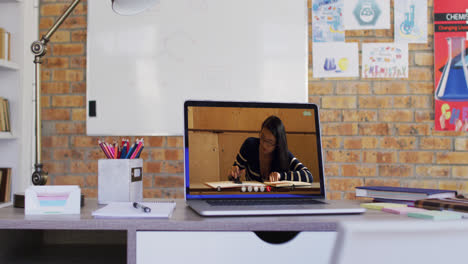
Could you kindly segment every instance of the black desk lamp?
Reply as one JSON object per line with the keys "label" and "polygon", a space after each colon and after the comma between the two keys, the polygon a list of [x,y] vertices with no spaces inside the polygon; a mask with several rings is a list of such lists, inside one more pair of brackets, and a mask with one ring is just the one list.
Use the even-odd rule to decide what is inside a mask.
{"label": "black desk lamp", "polygon": [[[79,3],[82,0],[74,0],[45,35],[43,35],[41,39],[33,42],[31,46],[32,53],[34,54],[35,72],[35,112],[36,110],[35,119],[35,158],[34,171],[32,175],[32,183],[35,185],[45,185],[48,178],[48,173],[43,170],[43,165],[41,162],[41,107],[40,103],[41,89],[41,82],[40,78],[42,58],[46,53],[47,49],[47,44],[52,36]],[[147,9],[160,0],[112,0],[112,7],[115,12],[122,15],[134,15]]]}

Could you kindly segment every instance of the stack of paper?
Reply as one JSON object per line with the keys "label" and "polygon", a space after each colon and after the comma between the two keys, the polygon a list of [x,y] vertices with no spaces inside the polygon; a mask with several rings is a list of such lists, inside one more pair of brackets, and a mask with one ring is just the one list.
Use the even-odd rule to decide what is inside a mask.
{"label": "stack of paper", "polygon": [[110,203],[104,207],[99,209],[92,212],[92,215],[96,218],[168,218],[171,216],[174,209],[176,205],[176,203],[172,201],[168,202],[141,202],[140,204],[150,208],[152,210],[149,212],[145,212],[140,208],[134,208],[132,202],[116,202]]}

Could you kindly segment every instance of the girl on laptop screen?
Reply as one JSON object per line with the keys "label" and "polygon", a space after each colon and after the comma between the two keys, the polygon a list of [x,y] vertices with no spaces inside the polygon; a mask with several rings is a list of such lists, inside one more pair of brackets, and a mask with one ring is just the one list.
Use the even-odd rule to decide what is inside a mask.
{"label": "girl on laptop screen", "polygon": [[285,128],[281,119],[273,115],[267,118],[262,124],[259,138],[251,137],[247,138],[242,145],[228,174],[229,180],[239,181],[241,176],[245,174],[246,181],[257,181],[261,182],[268,181],[272,182],[281,181],[290,181],[307,182],[311,183],[313,179],[311,172],[288,150]]}

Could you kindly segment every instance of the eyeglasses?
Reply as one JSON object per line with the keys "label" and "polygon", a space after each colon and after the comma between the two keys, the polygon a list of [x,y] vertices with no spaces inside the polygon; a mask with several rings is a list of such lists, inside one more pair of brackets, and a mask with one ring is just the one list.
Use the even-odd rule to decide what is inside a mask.
{"label": "eyeglasses", "polygon": [[265,144],[271,147],[275,147],[276,145],[276,143],[271,140],[266,139],[262,136],[264,135],[260,135],[260,141],[264,143],[262,144]]}

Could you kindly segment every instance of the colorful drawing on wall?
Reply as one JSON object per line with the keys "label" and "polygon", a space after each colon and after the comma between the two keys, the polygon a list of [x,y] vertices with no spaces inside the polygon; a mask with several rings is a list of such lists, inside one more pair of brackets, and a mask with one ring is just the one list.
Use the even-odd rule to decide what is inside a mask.
{"label": "colorful drawing on wall", "polygon": [[435,26],[434,35],[434,46],[435,110],[435,129],[449,131],[468,131],[468,41],[468,1],[464,0],[434,0],[434,22]]}
{"label": "colorful drawing on wall", "polygon": [[344,42],[345,38],[345,33],[343,23],[343,0],[313,0],[312,5],[312,22],[313,42]]}
{"label": "colorful drawing on wall", "polygon": [[362,46],[362,78],[408,78],[408,44],[384,43],[364,43]]}
{"label": "colorful drawing on wall", "polygon": [[345,29],[351,30],[372,29],[390,29],[390,0],[346,0],[344,4],[344,25]]}
{"label": "colorful drawing on wall", "polygon": [[345,77],[359,77],[359,52],[357,43],[331,42],[327,43],[314,43],[312,48],[313,54],[313,78],[330,77],[336,78]]}
{"label": "colorful drawing on wall", "polygon": [[394,0],[394,19],[395,23],[394,26],[395,42],[416,43],[427,43],[427,0]]}

